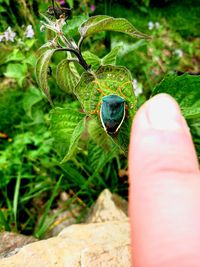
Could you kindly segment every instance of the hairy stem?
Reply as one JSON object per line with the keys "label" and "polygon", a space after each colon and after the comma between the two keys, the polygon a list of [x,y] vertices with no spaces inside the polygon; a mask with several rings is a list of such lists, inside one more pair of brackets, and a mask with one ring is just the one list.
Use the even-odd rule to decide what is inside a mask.
{"label": "hairy stem", "polygon": [[74,54],[75,54],[78,59],[78,61],[83,68],[87,71],[91,68],[90,67],[85,60],[82,55],[80,51],[81,50],[70,48],[58,48],[57,51],[68,51]]}

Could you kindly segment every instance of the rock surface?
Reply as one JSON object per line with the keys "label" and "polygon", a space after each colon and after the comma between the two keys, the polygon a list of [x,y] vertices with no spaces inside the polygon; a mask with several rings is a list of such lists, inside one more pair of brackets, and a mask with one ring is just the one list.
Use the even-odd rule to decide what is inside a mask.
{"label": "rock surface", "polygon": [[123,199],[119,196],[115,194],[113,194],[107,189],[105,189],[99,196],[96,202],[92,208],[87,219],[86,218],[86,223],[102,222],[109,221],[123,221],[127,219],[128,213],[127,209],[128,205],[127,201]]}
{"label": "rock surface", "polygon": [[27,244],[37,241],[38,240],[31,236],[27,236],[20,234],[18,234],[10,232],[3,232],[1,233],[0,234],[0,258],[7,257],[17,253],[21,247],[22,247]]}
{"label": "rock surface", "polygon": [[60,267],[110,267],[131,267],[130,250],[130,234],[128,217],[126,215],[126,202],[120,199],[114,197],[108,190],[104,190],[94,206],[87,220],[88,224],[78,224],[67,227],[56,237],[55,237],[40,241],[24,246],[16,255],[0,260],[0,266],[3,267]]}

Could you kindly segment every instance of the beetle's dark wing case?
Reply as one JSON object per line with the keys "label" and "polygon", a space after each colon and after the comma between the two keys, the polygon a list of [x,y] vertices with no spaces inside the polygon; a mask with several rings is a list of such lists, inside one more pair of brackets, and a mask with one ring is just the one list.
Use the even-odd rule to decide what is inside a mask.
{"label": "beetle's dark wing case", "polygon": [[111,133],[109,134],[114,134],[118,131],[120,127],[123,122],[125,115],[125,100],[122,98],[116,95],[110,95],[103,98],[100,112],[100,116],[102,124],[106,132]]}

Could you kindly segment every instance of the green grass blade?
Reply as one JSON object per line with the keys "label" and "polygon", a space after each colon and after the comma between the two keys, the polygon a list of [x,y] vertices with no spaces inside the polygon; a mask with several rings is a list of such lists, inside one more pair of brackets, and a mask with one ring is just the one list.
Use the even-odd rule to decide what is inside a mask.
{"label": "green grass blade", "polygon": [[16,229],[17,227],[17,215],[18,205],[19,193],[20,189],[21,177],[21,169],[18,173],[16,182],[14,195],[13,202],[13,212],[15,224]]}
{"label": "green grass blade", "polygon": [[[61,175],[55,186],[51,196],[48,202],[47,201],[47,205],[43,215],[39,224],[38,228],[35,233],[35,237],[37,238],[41,238],[43,236],[47,229],[47,227],[44,227],[45,220],[47,219],[47,216],[53,202],[55,198],[60,187],[60,184],[62,180],[63,176],[64,175]],[[49,224],[48,225],[49,227]]]}

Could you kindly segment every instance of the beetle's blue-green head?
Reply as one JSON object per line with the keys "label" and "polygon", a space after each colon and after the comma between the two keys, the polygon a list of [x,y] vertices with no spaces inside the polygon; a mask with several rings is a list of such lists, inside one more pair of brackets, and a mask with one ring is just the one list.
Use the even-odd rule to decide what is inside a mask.
{"label": "beetle's blue-green head", "polygon": [[102,100],[100,112],[100,117],[103,127],[107,133],[112,134],[116,134],[119,129],[121,126],[125,117],[125,100],[121,97],[117,95],[113,94],[111,95],[109,95],[102,98]]}

